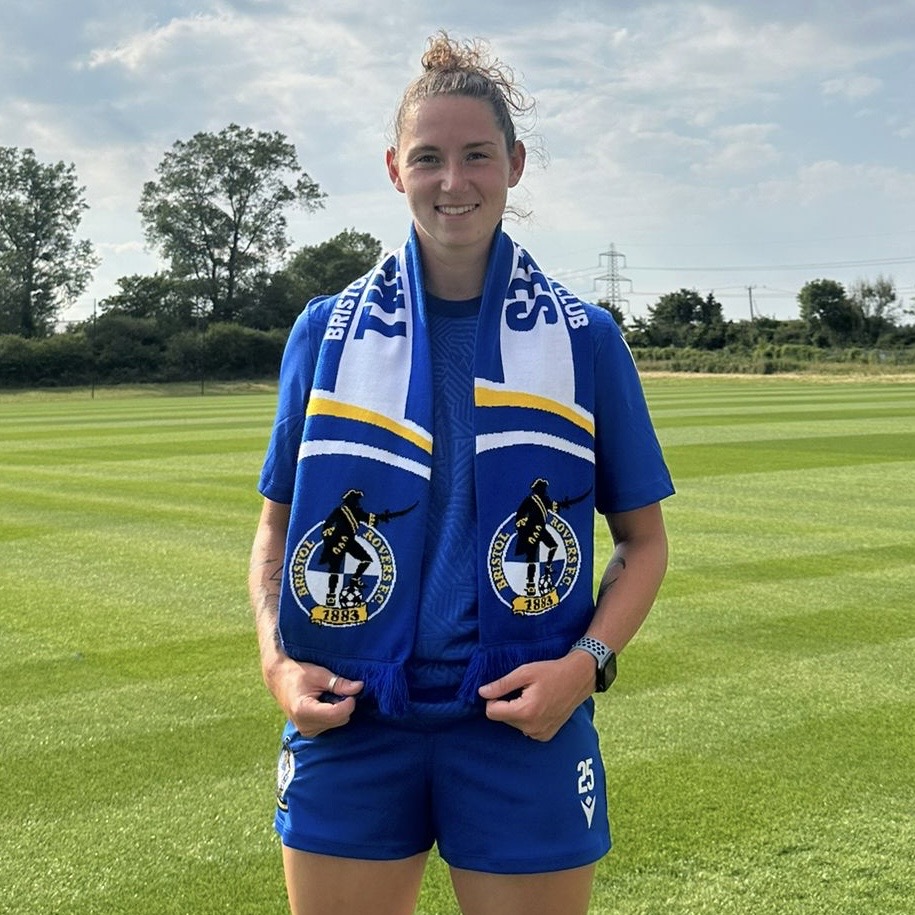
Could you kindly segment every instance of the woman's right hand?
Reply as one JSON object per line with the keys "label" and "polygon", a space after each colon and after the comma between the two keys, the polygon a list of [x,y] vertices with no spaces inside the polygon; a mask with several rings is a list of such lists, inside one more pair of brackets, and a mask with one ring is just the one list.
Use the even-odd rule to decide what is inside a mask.
{"label": "woman's right hand", "polygon": [[279,653],[264,670],[264,681],[288,719],[303,737],[313,737],[327,730],[345,725],[353,714],[356,702],[355,697],[363,689],[363,682],[350,680],[335,674],[323,666],[293,660],[287,655]]}

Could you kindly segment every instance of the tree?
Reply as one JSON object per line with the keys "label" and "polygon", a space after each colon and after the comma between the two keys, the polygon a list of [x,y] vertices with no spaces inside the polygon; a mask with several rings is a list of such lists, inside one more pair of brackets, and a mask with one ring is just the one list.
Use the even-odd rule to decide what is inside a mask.
{"label": "tree", "polygon": [[60,309],[84,291],[98,262],[89,240],[76,240],[75,235],[87,206],[84,196],[85,188],[78,185],[75,166],[61,161],[53,165],[40,164],[32,149],[19,150],[11,147],[0,147],[0,331],[28,337],[44,336],[52,332]]}
{"label": "tree", "polygon": [[622,330],[625,326],[625,320],[626,316],[620,306],[611,303],[610,299],[598,299],[596,304],[610,313],[614,320]]}
{"label": "tree", "polygon": [[117,281],[119,292],[102,300],[98,305],[102,314],[116,314],[139,318],[153,318],[162,326],[175,330],[192,326],[195,320],[193,296],[185,283],[165,273],[156,273],[150,276],[139,274],[121,277]]}
{"label": "tree", "polygon": [[646,330],[649,344],[657,346],[681,346],[720,347],[724,340],[724,325],[721,306],[711,293],[703,300],[698,291],[682,288],[678,291],[663,295],[655,305],[649,307]]}
{"label": "tree", "polygon": [[874,282],[861,279],[853,284],[849,293],[849,300],[859,314],[865,330],[866,343],[874,343],[885,331],[891,331],[896,325],[902,312],[902,303],[898,301],[895,283],[891,277],[885,277],[881,273]]}
{"label": "tree", "polygon": [[289,328],[306,303],[318,295],[336,293],[367,271],[380,260],[382,249],[381,242],[368,233],[360,233],[353,228],[341,232],[329,240],[313,246],[304,246],[292,256],[286,267],[270,276],[262,277],[258,287],[251,296],[251,302],[241,310],[241,323],[258,329]]}
{"label": "tree", "polygon": [[329,240],[314,246],[304,246],[291,259],[285,271],[291,280],[293,293],[301,304],[318,295],[335,293],[366,272],[380,259],[382,251],[381,242],[368,233],[359,233],[353,228],[343,231]]}
{"label": "tree", "polygon": [[699,319],[701,323],[692,345],[705,349],[719,349],[725,345],[726,332],[722,304],[715,299],[713,292],[709,292],[700,307]]}
{"label": "tree", "polygon": [[843,345],[853,341],[861,326],[860,314],[847,296],[844,286],[837,281],[826,279],[817,279],[807,283],[802,287],[797,296],[800,308],[800,317],[807,325],[811,342],[820,345]]}
{"label": "tree", "polygon": [[169,260],[174,277],[194,280],[201,298],[208,301],[214,321],[232,320],[236,315],[239,289],[267,270],[271,262],[284,254],[288,246],[285,208],[296,204],[311,212],[323,205],[324,192],[299,166],[294,147],[281,132],[258,132],[232,123],[217,134],[199,132],[187,142],[178,140],[157,167],[158,180],[145,183],[139,208],[148,242]]}

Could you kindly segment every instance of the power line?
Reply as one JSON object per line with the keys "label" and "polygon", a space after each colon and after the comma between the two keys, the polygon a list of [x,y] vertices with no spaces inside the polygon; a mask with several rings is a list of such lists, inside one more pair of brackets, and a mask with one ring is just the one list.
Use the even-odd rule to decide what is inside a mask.
{"label": "power line", "polygon": [[[777,239],[725,242],[727,241],[715,241],[691,243],[679,242],[664,242],[664,246],[668,248],[686,249],[739,247],[751,243],[754,247],[789,246],[796,247],[800,245],[820,244],[826,242],[886,238],[896,238],[915,234],[915,229],[888,232],[823,236],[809,236]],[[658,242],[634,242],[630,240],[625,243],[627,248],[654,248],[658,247]]]}
{"label": "power line", "polygon": [[902,257],[868,260],[810,263],[800,264],[760,265],[706,266],[628,266],[626,269],[659,272],[722,272],[745,271],[803,270],[845,268],[894,265],[915,263],[915,257]]}

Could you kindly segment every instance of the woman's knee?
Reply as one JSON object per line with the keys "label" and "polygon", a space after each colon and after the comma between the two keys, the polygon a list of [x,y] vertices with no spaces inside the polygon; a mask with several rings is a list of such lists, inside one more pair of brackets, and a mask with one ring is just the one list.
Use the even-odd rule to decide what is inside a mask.
{"label": "woman's knee", "polygon": [[283,856],[287,890],[292,915],[326,915],[329,911],[339,915],[363,915],[368,912],[384,915],[408,915],[414,911],[424,871],[427,853],[400,860],[380,861],[336,857],[303,852],[284,845]]}
{"label": "woman's knee", "polygon": [[496,874],[452,868],[451,878],[463,915],[587,915],[596,865],[592,864],[577,868],[537,874]]}

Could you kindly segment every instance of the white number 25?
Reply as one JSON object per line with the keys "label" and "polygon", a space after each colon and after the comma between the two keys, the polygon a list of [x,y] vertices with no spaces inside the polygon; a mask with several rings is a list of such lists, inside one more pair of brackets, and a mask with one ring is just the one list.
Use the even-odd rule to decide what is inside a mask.
{"label": "white number 25", "polygon": [[588,758],[580,761],[577,765],[577,769],[579,774],[578,781],[578,794],[588,794],[594,789],[595,781],[593,769],[593,758]]}

